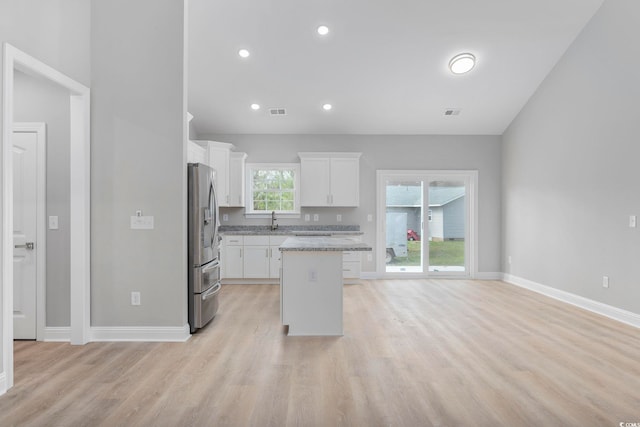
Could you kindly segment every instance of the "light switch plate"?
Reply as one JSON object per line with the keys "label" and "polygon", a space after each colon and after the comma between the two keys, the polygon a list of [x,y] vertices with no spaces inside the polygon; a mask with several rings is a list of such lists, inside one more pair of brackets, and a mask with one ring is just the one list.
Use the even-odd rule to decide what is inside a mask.
{"label": "light switch plate", "polygon": [[373,216],[372,214],[368,214],[367,216],[367,220],[368,222],[372,222],[373,220]]}
{"label": "light switch plate", "polygon": [[154,229],[154,216],[130,216],[130,229]]}
{"label": "light switch plate", "polygon": [[58,216],[49,216],[49,222],[48,226],[50,230],[55,230],[59,228],[58,225]]}
{"label": "light switch plate", "polygon": [[305,214],[304,216],[304,220],[305,222],[309,222],[310,220],[310,214]]}
{"label": "light switch plate", "polygon": [[228,221],[229,217],[228,219],[228,214],[223,214],[223,218],[222,218],[224,222]]}
{"label": "light switch plate", "polygon": [[314,222],[318,222],[319,220],[319,214],[314,214],[313,216],[313,220]]}
{"label": "light switch plate", "polygon": [[636,215],[630,215],[629,218],[629,227],[632,228],[636,228],[637,224],[637,219]]}
{"label": "light switch plate", "polygon": [[336,220],[337,222],[341,222],[342,220],[342,216],[341,214],[337,214],[336,216]]}

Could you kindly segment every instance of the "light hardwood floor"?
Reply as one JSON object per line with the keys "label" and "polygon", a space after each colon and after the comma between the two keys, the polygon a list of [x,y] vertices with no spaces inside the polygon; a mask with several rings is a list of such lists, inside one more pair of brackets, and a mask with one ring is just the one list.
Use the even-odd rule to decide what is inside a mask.
{"label": "light hardwood floor", "polygon": [[621,422],[640,422],[640,330],[501,282],[450,280],[398,280],[394,281],[368,281],[345,287],[345,335],[341,337],[286,337],[279,322],[279,291],[276,285],[230,285],[223,288],[219,314],[209,326],[184,343],[94,343],[77,347],[62,343],[15,342],[15,386],[0,399],[0,426],[376,426],[619,426]]}

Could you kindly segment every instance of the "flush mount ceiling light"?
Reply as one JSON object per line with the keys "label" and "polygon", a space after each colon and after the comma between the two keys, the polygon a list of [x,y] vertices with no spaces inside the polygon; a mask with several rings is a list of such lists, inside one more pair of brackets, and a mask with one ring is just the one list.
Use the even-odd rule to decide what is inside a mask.
{"label": "flush mount ceiling light", "polygon": [[255,111],[259,110],[260,109],[260,105],[255,103],[251,104],[251,109]]}
{"label": "flush mount ceiling light", "polygon": [[318,34],[323,36],[328,34],[329,33],[329,29],[327,26],[323,25],[322,25],[317,28],[317,30]]}
{"label": "flush mount ceiling light", "polygon": [[463,74],[468,72],[474,68],[476,59],[474,55],[470,53],[463,53],[453,57],[449,63],[449,67],[452,73],[457,74]]}
{"label": "flush mount ceiling light", "polygon": [[332,109],[332,105],[327,103],[328,104],[325,104],[321,107],[326,111],[328,111]]}
{"label": "flush mount ceiling light", "polygon": [[238,55],[243,58],[246,58],[250,56],[250,52],[246,49],[241,49],[238,51]]}

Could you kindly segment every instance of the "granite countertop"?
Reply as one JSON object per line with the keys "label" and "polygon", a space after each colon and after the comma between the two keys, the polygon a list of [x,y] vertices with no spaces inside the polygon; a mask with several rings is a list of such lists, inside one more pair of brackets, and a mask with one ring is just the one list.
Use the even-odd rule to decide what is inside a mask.
{"label": "granite countertop", "polygon": [[355,238],[343,237],[331,237],[321,236],[307,237],[291,236],[279,247],[280,251],[372,251],[371,247]]}
{"label": "granite countertop", "polygon": [[348,235],[360,235],[365,234],[360,231],[360,226],[356,225],[336,225],[314,226],[288,226],[282,225],[275,230],[271,230],[270,226],[220,226],[219,230],[221,234],[230,235],[285,235],[308,236],[323,236]]}

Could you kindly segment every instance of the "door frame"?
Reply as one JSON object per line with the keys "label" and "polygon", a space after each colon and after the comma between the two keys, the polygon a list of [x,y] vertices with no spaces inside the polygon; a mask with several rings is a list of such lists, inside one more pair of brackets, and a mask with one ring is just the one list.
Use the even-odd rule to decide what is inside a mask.
{"label": "door frame", "polygon": [[[478,203],[477,199],[478,177],[478,170],[376,170],[376,192],[377,196],[376,209],[377,214],[376,251],[376,276],[382,278],[445,278],[449,277],[474,279],[477,275],[478,233],[477,227],[478,219]],[[387,273],[385,260],[386,248],[386,185],[385,181],[389,178],[408,179],[418,178],[427,180],[456,178],[461,179],[468,179],[467,226],[465,232],[468,243],[468,253],[466,257],[468,268],[464,275],[458,274],[450,274],[446,272],[428,272],[428,266],[420,273]],[[428,224],[425,224],[423,232],[428,231]]]}
{"label": "door frame", "polygon": [[32,76],[44,79],[60,86],[69,91],[70,131],[69,145],[70,150],[70,344],[84,344],[90,341],[90,89],[10,44],[5,42],[3,48],[2,149],[2,336],[2,357],[4,380],[4,390],[0,389],[0,394],[13,386],[13,211],[13,183],[12,140],[14,116],[14,72],[18,70]]}
{"label": "door frame", "polygon": [[46,159],[46,124],[41,122],[18,122],[13,124],[13,132],[26,133],[37,133],[36,160],[36,248],[36,341],[44,341],[46,322],[46,233],[47,228],[46,223],[46,168],[47,164]]}

